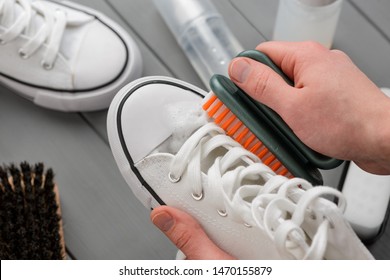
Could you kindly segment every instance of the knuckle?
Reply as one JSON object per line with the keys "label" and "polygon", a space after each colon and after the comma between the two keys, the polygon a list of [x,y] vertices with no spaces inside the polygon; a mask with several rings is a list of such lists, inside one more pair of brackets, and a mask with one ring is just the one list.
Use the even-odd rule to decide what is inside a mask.
{"label": "knuckle", "polygon": [[339,55],[346,55],[345,52],[342,51],[337,49],[334,49],[330,51],[333,53]]}
{"label": "knuckle", "polygon": [[334,49],[335,50],[331,50],[331,54],[332,52],[335,56],[343,58],[347,58],[348,56],[346,53],[340,50]]}
{"label": "knuckle", "polygon": [[261,71],[256,74],[255,79],[256,80],[255,83],[254,91],[256,98],[260,99],[259,100],[264,98],[264,96],[266,96],[270,81],[270,72],[268,71]]}
{"label": "knuckle", "polygon": [[339,63],[348,63],[349,66],[349,63],[353,63],[353,62],[349,56],[344,52],[340,50],[332,50],[331,52],[330,59],[332,59],[332,61],[339,61]]}
{"label": "knuckle", "polygon": [[305,48],[308,49],[312,50],[313,51],[318,51],[329,50],[327,49],[321,44],[315,41],[307,41],[303,43]]}

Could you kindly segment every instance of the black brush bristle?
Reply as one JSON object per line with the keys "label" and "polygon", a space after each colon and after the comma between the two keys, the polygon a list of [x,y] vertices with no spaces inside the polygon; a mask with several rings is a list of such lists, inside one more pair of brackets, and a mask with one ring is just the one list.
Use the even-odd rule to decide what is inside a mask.
{"label": "black brush bristle", "polygon": [[0,167],[0,259],[63,259],[63,251],[60,230],[60,222],[61,218],[58,214],[58,205],[54,188],[54,172],[50,169],[44,172],[44,165],[41,163],[31,167],[28,163],[24,162],[20,164],[20,169],[14,165]]}

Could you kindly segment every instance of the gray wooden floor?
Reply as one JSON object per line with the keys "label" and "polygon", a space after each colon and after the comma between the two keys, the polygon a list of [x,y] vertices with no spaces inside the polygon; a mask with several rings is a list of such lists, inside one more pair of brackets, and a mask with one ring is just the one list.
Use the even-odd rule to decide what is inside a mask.
{"label": "gray wooden floor", "polygon": [[[105,121],[106,111],[87,113],[62,113],[36,107],[11,91],[0,86],[0,158],[2,163],[17,162],[25,160],[32,162],[42,161],[54,169],[60,189],[66,243],[69,256],[76,259],[173,259],[177,250],[170,243],[149,221],[149,210],[145,209],[133,195],[119,173],[108,146]],[[175,77],[204,88],[202,84],[157,12],[150,0],[76,0],[80,3],[102,11],[124,26],[135,39],[140,47],[144,63],[144,76],[153,75],[163,75]],[[390,1],[382,0],[345,0],[333,47],[345,51],[362,70],[379,86],[390,86]],[[271,38],[278,1],[272,0],[213,0],[215,4],[222,14],[230,28],[246,49],[252,49],[259,43]],[[390,226],[380,240],[369,248],[378,259],[390,259]],[[341,168],[324,173],[326,184],[336,186],[338,182]]]}

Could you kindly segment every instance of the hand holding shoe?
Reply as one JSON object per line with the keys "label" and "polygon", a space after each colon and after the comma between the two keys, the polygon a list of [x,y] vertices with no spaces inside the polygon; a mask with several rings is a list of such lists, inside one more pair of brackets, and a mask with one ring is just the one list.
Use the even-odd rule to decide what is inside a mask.
{"label": "hand holding shoe", "polygon": [[151,218],[153,223],[174,243],[176,247],[182,251],[188,260],[211,259],[234,259],[233,257],[216,246],[210,239],[196,220],[186,213],[172,207],[166,206],[162,206],[154,209],[151,213]]}

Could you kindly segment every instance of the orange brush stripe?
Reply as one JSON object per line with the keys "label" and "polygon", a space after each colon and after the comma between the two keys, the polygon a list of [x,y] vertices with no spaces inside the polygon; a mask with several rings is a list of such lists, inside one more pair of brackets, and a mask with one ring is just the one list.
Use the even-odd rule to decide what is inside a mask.
{"label": "orange brush stripe", "polygon": [[256,155],[261,159],[269,152],[269,151],[264,145],[264,149],[260,151],[261,152]]}
{"label": "orange brush stripe", "polygon": [[222,121],[230,111],[229,108],[225,108],[220,115],[216,118],[215,117],[215,122],[218,124],[222,122]]}
{"label": "orange brush stripe", "polygon": [[221,126],[226,132],[228,128],[231,124],[237,117],[233,114],[234,115],[230,116],[228,120],[223,124],[221,124]]}
{"label": "orange brush stripe", "polygon": [[283,168],[279,173],[279,175],[285,176],[289,171],[284,167]]}
{"label": "orange brush stripe", "polygon": [[280,161],[277,161],[276,163],[271,166],[271,168],[275,173],[282,165]]}
{"label": "orange brush stripe", "polygon": [[243,131],[239,134],[235,140],[240,143],[241,143],[241,142],[243,139],[248,133],[249,132],[250,132],[248,128],[246,126]]}
{"label": "orange brush stripe", "polygon": [[204,110],[208,110],[209,108],[217,98],[217,96],[216,95],[212,95],[208,101],[204,103],[202,107]]}
{"label": "orange brush stripe", "polygon": [[242,123],[243,122],[239,121],[226,133],[230,136],[233,136],[238,130],[242,125]]}
{"label": "orange brush stripe", "polygon": [[252,134],[246,141],[243,146],[247,149],[252,142],[255,138],[255,135]]}
{"label": "orange brush stripe", "polygon": [[250,152],[255,153],[256,153],[256,152],[262,145],[262,143],[261,142],[257,142],[250,150]]}
{"label": "orange brush stripe", "polygon": [[210,116],[214,116],[217,111],[224,105],[221,101],[219,101],[208,111],[210,112],[208,112]]}
{"label": "orange brush stripe", "polygon": [[268,166],[277,158],[272,154],[264,161],[264,165],[265,164]]}
{"label": "orange brush stripe", "polygon": [[218,99],[216,95],[211,95],[209,99],[201,106],[207,112],[210,117],[214,118],[214,122],[220,126],[228,135],[232,137],[245,148],[251,152],[256,154],[262,160],[264,164],[268,166],[276,173],[283,176],[293,177],[289,171],[269,150],[237,117],[233,113],[229,116],[230,110],[228,107],[221,109],[224,104]]}

